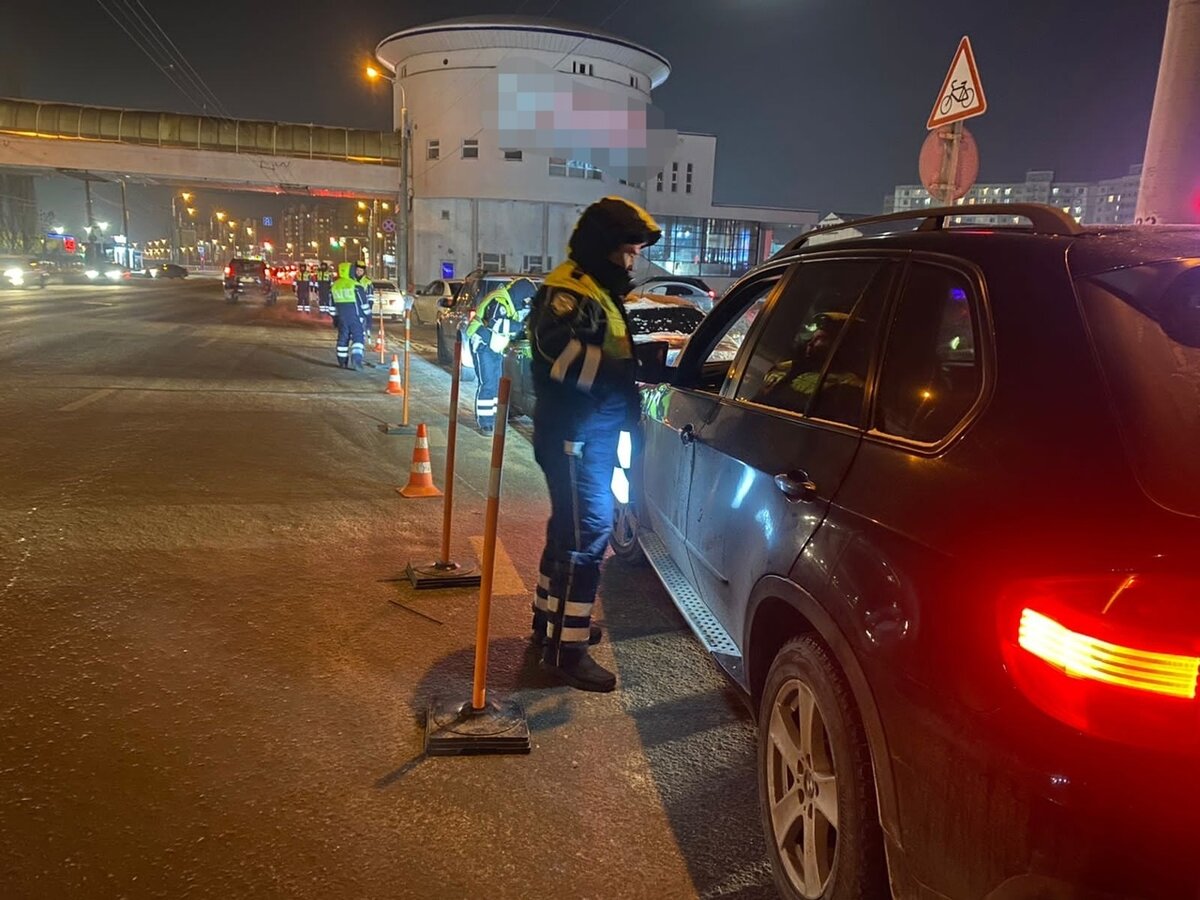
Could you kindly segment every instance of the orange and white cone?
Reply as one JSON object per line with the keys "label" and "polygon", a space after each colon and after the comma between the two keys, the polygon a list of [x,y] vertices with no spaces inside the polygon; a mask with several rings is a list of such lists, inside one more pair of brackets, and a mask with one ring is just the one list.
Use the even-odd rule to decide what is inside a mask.
{"label": "orange and white cone", "polygon": [[384,350],[384,341],[382,331],[376,333],[376,337],[374,351],[382,353]]}
{"label": "orange and white cone", "polygon": [[405,393],[404,387],[401,382],[398,357],[393,355],[389,373],[388,381],[385,393],[390,394],[401,395]]}
{"label": "orange and white cone", "polygon": [[432,471],[427,432],[425,424],[421,422],[418,426],[410,473],[409,483],[404,487],[397,489],[398,493],[407,498],[430,497],[442,496],[442,492],[433,483]]}

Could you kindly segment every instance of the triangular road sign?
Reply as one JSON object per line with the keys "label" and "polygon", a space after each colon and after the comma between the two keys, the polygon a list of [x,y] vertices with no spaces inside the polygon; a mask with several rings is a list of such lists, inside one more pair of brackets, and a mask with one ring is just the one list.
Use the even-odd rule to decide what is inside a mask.
{"label": "triangular road sign", "polygon": [[965,35],[961,40],[940,92],[929,117],[927,128],[932,129],[954,122],[983,114],[987,108],[987,103],[982,87],[969,38]]}

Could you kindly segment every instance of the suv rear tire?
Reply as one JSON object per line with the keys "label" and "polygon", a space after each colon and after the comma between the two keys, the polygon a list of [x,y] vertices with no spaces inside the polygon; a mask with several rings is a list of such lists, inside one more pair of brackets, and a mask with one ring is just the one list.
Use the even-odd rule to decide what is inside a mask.
{"label": "suv rear tire", "polygon": [[775,883],[781,897],[791,900],[861,900],[890,896],[869,746],[849,686],[826,646],[814,634],[792,639],[780,649],[770,667],[759,706],[757,763],[760,805]]}

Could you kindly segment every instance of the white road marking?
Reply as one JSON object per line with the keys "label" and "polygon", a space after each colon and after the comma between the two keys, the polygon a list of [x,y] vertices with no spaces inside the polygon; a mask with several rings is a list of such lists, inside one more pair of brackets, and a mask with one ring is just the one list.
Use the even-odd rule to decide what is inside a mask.
{"label": "white road marking", "polygon": [[83,407],[116,392],[115,388],[109,388],[96,391],[80,399],[67,404],[57,409],[57,411],[73,411]]}
{"label": "white road marking", "polygon": [[[493,595],[500,596],[522,596],[530,592],[515,568],[501,540],[497,537],[493,583]],[[471,536],[469,540],[476,553],[476,557],[482,565],[483,555],[483,536]]]}

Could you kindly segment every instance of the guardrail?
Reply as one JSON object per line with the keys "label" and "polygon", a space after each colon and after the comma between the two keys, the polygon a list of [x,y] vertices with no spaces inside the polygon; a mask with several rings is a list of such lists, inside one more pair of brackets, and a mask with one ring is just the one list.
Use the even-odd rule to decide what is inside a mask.
{"label": "guardrail", "polygon": [[105,142],[171,148],[268,155],[399,166],[399,134],[327,126],[227,119],[205,116],[0,98],[0,133],[42,138]]}

